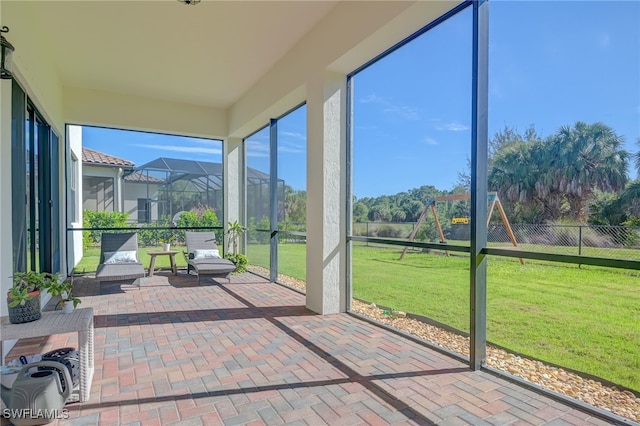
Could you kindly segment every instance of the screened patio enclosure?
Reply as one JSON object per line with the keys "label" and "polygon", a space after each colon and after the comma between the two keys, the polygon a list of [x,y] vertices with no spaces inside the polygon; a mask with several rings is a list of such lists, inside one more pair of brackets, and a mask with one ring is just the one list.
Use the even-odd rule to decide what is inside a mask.
{"label": "screened patio enclosure", "polygon": [[[172,222],[176,222],[182,212],[198,209],[208,208],[213,209],[219,219],[223,217],[223,167],[221,163],[161,157],[135,168],[129,173],[146,177],[146,181],[163,181],[154,192],[147,183],[147,198],[139,201],[139,210],[152,211],[151,206],[157,204],[158,217],[154,218],[149,215],[138,215],[138,217],[147,217],[147,222],[165,218]],[[269,174],[253,168],[247,168],[247,209],[248,217],[254,217],[257,221],[269,215],[269,191],[270,179]],[[283,204],[284,196],[284,180],[278,179],[278,205]],[[281,207],[282,215],[285,210]]]}

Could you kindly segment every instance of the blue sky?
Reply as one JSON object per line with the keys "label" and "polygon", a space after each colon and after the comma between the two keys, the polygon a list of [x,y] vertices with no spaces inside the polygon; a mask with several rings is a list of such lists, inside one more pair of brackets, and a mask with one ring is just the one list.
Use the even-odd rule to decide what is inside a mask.
{"label": "blue sky", "polygon": [[[490,6],[489,136],[507,126],[523,131],[533,124],[540,136],[547,137],[561,126],[572,125],[577,121],[602,122],[624,137],[627,151],[637,152],[635,141],[640,138],[640,1],[508,1],[492,0]],[[423,185],[433,185],[441,189],[452,189],[459,172],[465,170],[470,151],[471,104],[471,13],[468,9],[354,76],[354,194],[359,197],[393,194]],[[161,156],[221,161],[221,142],[132,132],[116,133],[107,129],[84,128],[84,146],[129,159],[139,165]],[[279,122],[279,176],[296,189],[305,189],[305,111],[303,107]],[[264,129],[248,139],[249,166],[268,170],[268,132]]]}

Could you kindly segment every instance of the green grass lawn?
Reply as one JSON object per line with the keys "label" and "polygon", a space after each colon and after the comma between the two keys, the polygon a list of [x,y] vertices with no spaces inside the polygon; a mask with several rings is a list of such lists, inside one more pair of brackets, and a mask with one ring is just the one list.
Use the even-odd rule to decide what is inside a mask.
{"label": "green grass lawn", "polygon": [[[539,262],[528,260],[522,265],[516,260],[489,256],[487,279],[487,338],[491,342],[532,357],[594,375],[629,388],[640,390],[640,280],[637,272],[598,267]],[[425,253],[409,252],[402,261],[398,261],[401,248],[384,248],[355,244],[353,252],[353,297],[407,312],[428,317],[463,331],[469,331],[469,258],[465,256],[446,256]],[[306,280],[306,244],[279,244],[279,273]],[[269,246],[255,244],[248,247],[247,252],[250,264],[269,268]],[[99,254],[98,248],[87,250],[75,272],[95,271]],[[148,266],[149,258],[146,247],[139,251],[143,265]],[[156,264],[169,268],[168,257],[159,257]],[[183,256],[177,255],[178,266],[186,266]]]}

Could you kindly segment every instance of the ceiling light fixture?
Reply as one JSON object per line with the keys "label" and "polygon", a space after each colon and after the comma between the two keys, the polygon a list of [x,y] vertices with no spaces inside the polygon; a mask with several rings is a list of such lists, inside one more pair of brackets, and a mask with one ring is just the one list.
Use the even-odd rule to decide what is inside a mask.
{"label": "ceiling light fixture", "polygon": [[199,3],[200,3],[201,0],[178,0],[178,1],[187,5],[195,5]]}
{"label": "ceiling light fixture", "polygon": [[[11,55],[14,50],[13,45],[6,40],[5,37],[0,34],[0,79],[12,79],[11,66]],[[0,29],[0,33],[5,33],[9,32],[9,28],[3,25]]]}

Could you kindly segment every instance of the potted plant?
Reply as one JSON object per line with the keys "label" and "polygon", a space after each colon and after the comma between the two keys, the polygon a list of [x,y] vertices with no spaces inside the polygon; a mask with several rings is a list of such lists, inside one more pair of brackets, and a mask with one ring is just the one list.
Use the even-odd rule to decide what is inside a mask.
{"label": "potted plant", "polygon": [[245,255],[238,253],[239,238],[247,231],[247,228],[239,224],[237,220],[233,222],[228,222],[227,237],[228,235],[228,247],[232,247],[232,253],[227,253],[224,257],[236,264],[236,273],[246,272],[247,270],[248,259]]}
{"label": "potted plant", "polygon": [[40,298],[41,294],[41,290],[47,289],[59,281],[59,275],[45,272],[40,272],[31,271],[27,272],[18,272],[13,275],[13,285],[7,293],[7,299],[10,322],[16,324],[38,320],[41,316]]}
{"label": "potted plant", "polygon": [[170,251],[170,247],[173,242],[174,244],[176,240],[175,236],[170,236],[169,238],[165,239],[161,239],[159,240],[162,245],[163,243],[163,250],[166,251]]}
{"label": "potted plant", "polygon": [[238,253],[235,254],[231,253],[224,257],[229,260],[235,264],[236,269],[233,273],[238,273],[247,272],[248,257],[242,254]]}
{"label": "potted plant", "polygon": [[72,313],[73,311],[81,301],[80,299],[72,295],[71,291],[68,292],[66,297],[65,297],[59,302],[61,306],[64,313]]}
{"label": "potted plant", "polygon": [[73,288],[72,275],[71,281],[67,280],[60,283],[53,283],[48,287],[48,291],[52,297],[57,297],[58,295],[61,299],[56,303],[56,309],[61,306],[63,313],[69,313],[73,312],[73,309],[77,307],[77,305],[81,303],[81,300],[72,294]]}

